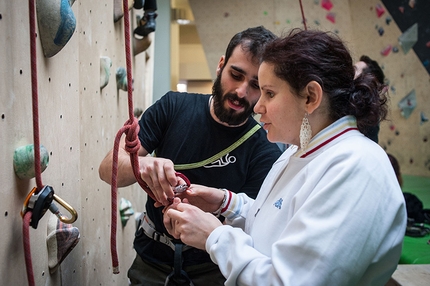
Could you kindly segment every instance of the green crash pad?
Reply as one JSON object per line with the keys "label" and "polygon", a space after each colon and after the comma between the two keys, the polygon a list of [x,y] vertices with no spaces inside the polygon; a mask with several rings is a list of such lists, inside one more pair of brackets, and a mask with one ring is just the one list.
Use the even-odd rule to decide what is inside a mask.
{"label": "green crash pad", "polygon": [[[413,237],[405,236],[403,242],[403,247],[401,256],[399,264],[430,264],[430,235],[422,237]],[[402,175],[403,179],[403,192],[411,193],[417,196],[422,202],[425,209],[430,209],[430,177],[425,177],[406,175]],[[430,225],[426,225],[426,226],[430,228]]]}

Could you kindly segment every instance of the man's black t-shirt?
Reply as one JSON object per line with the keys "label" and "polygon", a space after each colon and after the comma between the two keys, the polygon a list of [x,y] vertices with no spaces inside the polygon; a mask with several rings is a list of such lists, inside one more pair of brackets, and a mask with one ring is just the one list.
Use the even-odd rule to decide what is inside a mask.
{"label": "man's black t-shirt", "polygon": [[[209,104],[210,95],[169,92],[145,111],[139,123],[140,127],[139,138],[143,147],[150,153],[155,152],[156,156],[172,160],[175,165],[182,164],[196,163],[209,158],[233,144],[258,123],[251,116],[243,126],[235,127],[227,127],[216,122],[210,115]],[[237,193],[244,192],[249,196],[255,198],[264,179],[273,164],[282,153],[276,145],[268,142],[264,129],[260,129],[238,147],[223,157],[203,167],[179,171],[189,178],[190,182],[216,188],[225,188]],[[174,253],[170,247],[149,238],[145,235],[135,237],[134,247],[142,258],[151,262],[173,264]],[[153,199],[149,198],[146,204],[146,213],[156,226],[157,231],[168,234],[163,223],[162,208],[155,208]],[[184,252],[184,265],[190,265],[210,261],[209,255],[203,251],[194,249]]]}

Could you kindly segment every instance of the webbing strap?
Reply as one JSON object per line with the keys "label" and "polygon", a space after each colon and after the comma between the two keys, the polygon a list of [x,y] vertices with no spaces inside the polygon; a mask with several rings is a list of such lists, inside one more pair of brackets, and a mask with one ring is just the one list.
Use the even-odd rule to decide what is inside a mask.
{"label": "webbing strap", "polygon": [[175,285],[183,285],[194,286],[194,285],[192,281],[188,275],[182,268],[183,258],[182,259],[183,244],[179,243],[180,244],[175,244],[174,261],[174,268],[172,272],[166,278],[164,286]]}
{"label": "webbing strap", "polygon": [[184,170],[198,168],[206,165],[222,157],[235,149],[239,146],[249,138],[256,132],[261,128],[261,125],[257,124],[245,134],[238,140],[234,143],[225,149],[205,160],[196,163],[182,164],[174,165],[175,170]]}

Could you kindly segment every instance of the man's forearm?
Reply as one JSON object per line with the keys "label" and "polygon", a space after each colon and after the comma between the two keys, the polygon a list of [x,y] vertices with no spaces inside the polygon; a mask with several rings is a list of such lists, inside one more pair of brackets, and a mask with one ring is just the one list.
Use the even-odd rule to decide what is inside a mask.
{"label": "man's forearm", "polygon": [[[117,186],[120,187],[125,187],[130,185],[136,182],[136,179],[133,172],[129,154],[123,149],[119,147],[118,156],[118,163]],[[113,153],[114,152],[110,151],[100,164],[99,171],[99,175],[101,179],[109,184],[113,183],[112,182],[112,173]]]}

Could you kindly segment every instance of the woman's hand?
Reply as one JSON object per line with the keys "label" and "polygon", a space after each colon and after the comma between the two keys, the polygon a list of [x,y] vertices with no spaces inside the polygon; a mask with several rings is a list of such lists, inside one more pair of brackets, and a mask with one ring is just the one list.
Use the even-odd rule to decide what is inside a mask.
{"label": "woman's hand", "polygon": [[202,185],[192,184],[185,192],[176,194],[176,196],[183,200],[183,202],[189,203],[200,208],[202,210],[206,212],[210,212],[212,213],[218,210],[221,205],[226,191],[215,188],[207,187]]}
{"label": "woman's hand", "polygon": [[173,202],[164,212],[163,222],[168,232],[177,239],[179,239],[186,244],[200,249],[205,250],[206,241],[211,232],[216,228],[222,225],[218,218],[210,213],[205,212],[198,208],[190,204],[181,202],[180,198],[175,198]]}

